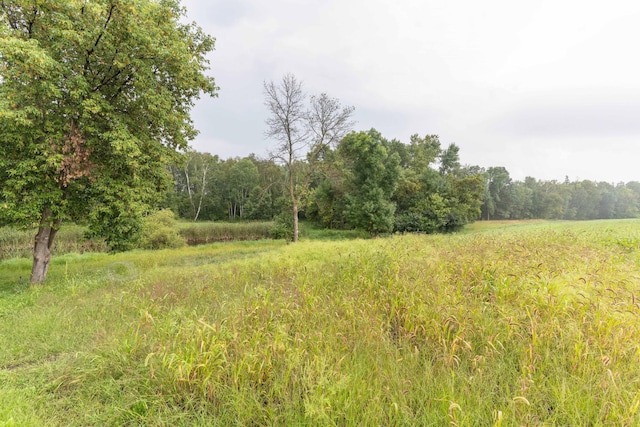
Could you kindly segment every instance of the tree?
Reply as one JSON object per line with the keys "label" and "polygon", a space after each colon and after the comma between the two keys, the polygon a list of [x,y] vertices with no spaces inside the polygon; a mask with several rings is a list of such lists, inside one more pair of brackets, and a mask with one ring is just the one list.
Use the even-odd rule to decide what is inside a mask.
{"label": "tree", "polygon": [[252,191],[251,197],[245,208],[247,212],[247,218],[257,220],[268,220],[272,219],[282,210],[278,208],[278,201],[283,200],[282,185],[283,168],[271,160],[259,159],[252,153],[248,158],[253,162],[257,169],[259,178],[258,183]]}
{"label": "tree", "polygon": [[571,213],[571,217],[565,219],[576,219],[581,220],[594,219],[598,218],[599,208],[601,197],[601,193],[599,192],[595,182],[588,180],[583,180],[583,181],[571,183],[567,186],[571,189],[571,195],[569,201],[569,212]]}
{"label": "tree", "polygon": [[[188,218],[196,222],[203,210],[203,205],[211,198],[210,189],[215,176],[215,170],[219,162],[219,158],[208,153],[202,153],[197,151],[189,150],[183,153],[182,162],[179,166],[175,165],[169,166],[175,180],[176,192],[185,196],[188,203]],[[182,204],[178,204],[178,212],[181,211]]]}
{"label": "tree", "polygon": [[[483,181],[480,175],[482,171],[476,167],[461,167],[459,159],[459,149],[454,143],[442,150],[438,135],[427,135],[421,138],[416,134],[411,136],[409,150],[411,154],[402,173],[394,198],[398,205],[395,221],[395,230],[403,232],[451,232],[459,229],[465,224],[473,221],[479,216],[483,190]],[[440,165],[436,171],[436,161]]]}
{"label": "tree", "polygon": [[351,225],[365,230],[374,235],[392,231],[394,223],[395,203],[391,201],[400,173],[400,157],[396,152],[389,156],[384,144],[382,136],[374,128],[367,132],[350,133],[342,140],[339,149],[351,167],[350,191],[347,196],[347,216]]}
{"label": "tree", "polygon": [[532,219],[533,195],[533,191],[521,181],[516,181],[509,184],[508,203],[509,203],[508,210],[510,219]]}
{"label": "tree", "polygon": [[215,96],[217,90],[213,78],[204,75],[209,66],[206,56],[214,48],[214,40],[195,25],[181,23],[185,12],[177,0],[96,0],[89,2],[82,0],[5,0],[0,3],[0,136],[0,216],[7,222],[27,227],[37,226],[31,283],[42,283],[46,278],[55,236],[64,219],[88,219],[91,232],[104,236],[114,250],[125,249],[140,230],[140,218],[170,181],[167,165],[177,149],[183,149],[196,133],[189,116],[190,108],[202,92]]}
{"label": "tree", "polygon": [[635,218],[640,215],[639,202],[637,195],[627,186],[620,184],[615,187],[616,195],[615,218]]}
{"label": "tree", "polygon": [[[299,234],[298,215],[302,197],[307,191],[310,178],[316,164],[328,147],[337,144],[351,128],[353,123],[350,119],[354,107],[342,107],[338,100],[330,97],[324,93],[317,97],[311,97],[310,107],[306,105],[306,95],[302,88],[302,83],[292,74],[286,74],[277,86],[273,81],[264,83],[265,105],[268,109],[269,115],[266,121],[267,127],[266,136],[275,140],[278,144],[271,155],[286,165],[287,175],[287,185],[293,217],[293,241],[297,243]],[[308,157],[308,165],[303,164],[302,159]]]}
{"label": "tree", "polygon": [[454,173],[460,169],[459,152],[459,147],[453,143],[441,152],[440,156],[440,166],[439,170],[440,174],[445,175],[449,173]]}
{"label": "tree", "polygon": [[507,201],[509,185],[511,184],[511,179],[508,171],[503,167],[490,167],[486,172],[486,187],[485,198],[482,210],[483,217],[489,220],[495,214],[497,218],[504,219],[508,218],[508,206]]}
{"label": "tree", "polygon": [[272,82],[264,83],[265,104],[270,114],[266,121],[267,125],[266,136],[275,139],[278,143],[272,156],[278,159],[286,165],[287,173],[287,182],[293,217],[293,241],[297,242],[299,233],[298,218],[298,209],[300,201],[296,188],[295,177],[295,167],[301,156],[301,152],[307,149],[308,143],[308,136],[306,122],[305,95],[302,89],[302,83],[293,74],[288,74],[283,77],[279,86]]}
{"label": "tree", "polygon": [[235,219],[237,214],[242,219],[244,215],[244,208],[249,199],[250,194],[259,181],[259,177],[258,170],[254,163],[246,158],[240,160],[233,165],[229,172],[229,186],[231,199],[228,201],[231,207],[230,212],[230,219]]}

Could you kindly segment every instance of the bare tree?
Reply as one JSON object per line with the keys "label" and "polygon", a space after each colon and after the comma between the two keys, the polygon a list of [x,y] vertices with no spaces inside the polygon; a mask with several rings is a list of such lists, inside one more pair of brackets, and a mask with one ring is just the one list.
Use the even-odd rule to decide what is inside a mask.
{"label": "bare tree", "polygon": [[277,86],[274,82],[264,83],[265,102],[270,114],[266,121],[267,127],[266,136],[274,139],[279,142],[272,154],[274,158],[281,160],[287,167],[287,182],[292,208],[294,224],[294,230],[293,241],[297,243],[299,234],[298,215],[299,197],[297,197],[295,189],[295,174],[294,167],[302,151],[306,149],[309,140],[307,131],[305,101],[306,96],[302,89],[302,83],[293,74],[287,74],[282,79],[281,84]]}
{"label": "bare tree", "polygon": [[312,96],[310,99],[310,107],[307,113],[307,125],[312,137],[310,162],[318,159],[328,147],[335,148],[348,132],[352,130],[355,122],[350,119],[355,107],[350,106],[342,107],[338,99],[329,97],[325,92],[318,96]]}
{"label": "bare tree", "polygon": [[[338,143],[351,129],[353,125],[351,118],[354,108],[341,106],[340,102],[324,93],[317,97],[312,95],[309,108],[305,105],[306,95],[302,88],[302,83],[292,74],[286,74],[277,86],[273,81],[264,83],[265,105],[270,113],[266,121],[267,127],[266,136],[279,142],[271,156],[285,164],[287,171],[287,184],[292,206],[294,227],[293,241],[297,243],[299,234],[298,212],[303,190],[307,185],[315,164],[327,148]],[[305,176],[301,178],[300,184],[296,187],[297,168],[305,164],[301,161],[305,155],[310,161]]]}

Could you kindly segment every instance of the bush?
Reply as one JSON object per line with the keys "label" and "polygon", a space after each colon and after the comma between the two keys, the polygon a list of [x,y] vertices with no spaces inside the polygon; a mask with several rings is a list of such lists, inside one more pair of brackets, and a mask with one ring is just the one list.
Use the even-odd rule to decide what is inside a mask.
{"label": "bush", "polygon": [[288,241],[293,241],[294,231],[293,216],[291,212],[283,212],[274,219],[274,223],[270,231],[271,237],[274,239],[284,239]]}
{"label": "bush", "polygon": [[141,242],[141,247],[145,249],[177,248],[185,245],[185,241],[180,235],[176,220],[172,211],[167,209],[164,209],[147,216],[144,220]]}

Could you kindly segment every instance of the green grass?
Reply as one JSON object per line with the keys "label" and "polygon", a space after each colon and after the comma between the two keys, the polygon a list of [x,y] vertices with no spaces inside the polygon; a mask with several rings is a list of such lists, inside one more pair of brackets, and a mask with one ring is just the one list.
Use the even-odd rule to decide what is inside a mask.
{"label": "green grass", "polygon": [[332,241],[307,240],[291,246],[279,241],[237,242],[159,251],[138,251],[122,254],[72,254],[56,257],[45,286],[29,288],[18,279],[28,274],[30,262],[18,259],[0,262],[0,425],[466,425],[639,425],[640,415],[640,221],[624,221],[520,223],[444,236],[406,235],[380,239]]}

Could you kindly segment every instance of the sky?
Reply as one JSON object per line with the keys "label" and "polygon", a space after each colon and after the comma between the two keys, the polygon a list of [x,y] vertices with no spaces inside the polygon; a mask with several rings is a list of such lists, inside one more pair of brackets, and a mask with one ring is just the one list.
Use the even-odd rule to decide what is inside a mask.
{"label": "sky", "polygon": [[438,134],[442,145],[458,144],[462,164],[506,167],[513,179],[522,180],[527,176],[545,180],[594,180],[614,183],[640,180],[640,26],[640,2],[628,0],[515,0],[182,0],[188,17],[216,39],[216,50],[210,55],[211,73],[220,89],[218,97],[199,100],[191,113],[199,135],[191,144],[196,150],[216,154],[223,158],[248,156],[251,152],[262,158],[275,143],[264,137],[268,112],[264,104],[263,82],[278,81],[287,73],[295,74],[309,94],[325,93],[354,108],[355,131],[376,128],[384,137],[408,143],[410,135]]}

